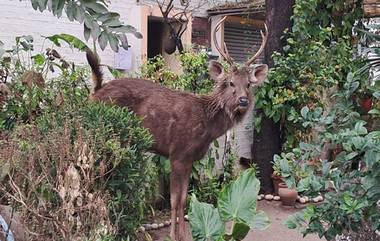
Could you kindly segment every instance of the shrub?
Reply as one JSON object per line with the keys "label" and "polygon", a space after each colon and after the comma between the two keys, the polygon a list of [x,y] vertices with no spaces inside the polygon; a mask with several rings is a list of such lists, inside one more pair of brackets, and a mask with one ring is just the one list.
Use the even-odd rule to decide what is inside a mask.
{"label": "shrub", "polygon": [[[301,123],[297,121],[300,116],[300,110],[307,105],[310,109],[323,108],[332,103],[325,95],[332,87],[341,87],[345,81],[348,73],[356,71],[364,65],[363,60],[359,58],[353,59],[356,49],[353,44],[353,40],[352,27],[361,24],[361,8],[354,4],[346,1],[302,0],[296,0],[292,17],[293,23],[292,29],[285,32],[286,44],[281,52],[273,54],[274,65],[268,75],[268,81],[256,91],[257,100],[255,107],[262,110],[265,115],[276,122],[280,122],[282,131],[283,150],[288,151],[295,147],[301,142],[313,138],[313,134],[309,128],[305,128]],[[257,119],[255,123],[261,123]]]}
{"label": "shrub", "polygon": [[[89,70],[71,63],[65,69],[57,63],[52,64],[52,58],[38,54],[26,59],[31,65],[26,64],[19,56],[21,51],[28,57],[33,43],[26,40],[0,60],[2,73],[12,72],[12,76],[5,77],[11,93],[1,107],[0,118],[1,137],[0,162],[0,200],[1,204],[10,205],[22,215],[31,240],[91,240],[123,238],[134,235],[136,229],[141,221],[147,204],[149,203],[156,178],[156,171],[150,156],[145,152],[153,142],[148,130],[141,127],[141,120],[127,109],[88,101],[89,92],[86,82]],[[42,74],[45,83],[41,86],[33,82],[29,85],[22,82],[26,69]],[[50,70],[47,66],[54,66],[60,70],[58,77],[48,79],[45,71]],[[62,64],[61,58],[55,58]],[[21,46],[29,48],[20,50]]]}
{"label": "shrub", "polygon": [[42,233],[46,239],[53,240],[73,239],[77,237],[89,237],[91,233],[104,229],[105,234],[133,235],[135,229],[141,220],[144,213],[145,204],[150,200],[154,175],[152,163],[144,151],[151,145],[151,137],[147,130],[141,128],[141,121],[133,114],[126,109],[107,106],[103,104],[88,104],[86,107],[66,113],[51,113],[41,116],[37,121],[38,125],[22,125],[17,128],[6,143],[7,148],[1,150],[1,162],[8,160],[9,174],[1,188],[4,193],[15,205],[25,218],[28,229],[36,233]]}
{"label": "shrub", "polygon": [[140,71],[141,77],[145,78],[150,79],[155,82],[162,84],[172,89],[188,91],[194,93],[203,94],[207,93],[211,91],[213,86],[213,81],[209,78],[208,73],[208,57],[206,53],[185,52],[179,56],[183,72],[181,74],[175,73],[168,68],[162,56],[157,56],[154,58],[148,60],[145,64],[141,66]]}
{"label": "shrub", "polygon": [[[336,235],[346,234],[352,232],[357,233],[364,227],[375,230],[380,228],[380,211],[378,207],[380,195],[380,171],[380,133],[377,125],[380,117],[375,113],[379,113],[378,104],[370,111],[373,115],[367,124],[359,114],[354,103],[353,95],[359,91],[359,82],[368,80],[350,73],[344,86],[332,97],[336,102],[335,108],[326,115],[319,113],[308,113],[311,111],[303,107],[303,123],[313,126],[323,127],[318,142],[301,143],[293,152],[302,154],[298,157],[307,161],[310,157],[319,158],[315,156],[327,142],[336,153],[330,157],[330,161],[324,159],[320,168],[316,168],[308,163],[303,163],[301,168],[307,170],[307,174],[301,178],[297,186],[297,191],[309,194],[323,193],[325,197],[324,205],[310,206],[302,212],[290,217],[287,222],[288,227],[292,228],[301,227],[304,234],[316,233],[328,240],[334,239]],[[380,84],[378,80],[373,87],[373,102],[378,103],[380,95]]]}

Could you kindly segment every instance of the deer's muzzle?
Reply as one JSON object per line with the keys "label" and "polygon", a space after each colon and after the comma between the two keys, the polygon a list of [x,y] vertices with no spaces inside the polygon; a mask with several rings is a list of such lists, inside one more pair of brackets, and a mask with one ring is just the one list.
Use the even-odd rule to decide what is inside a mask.
{"label": "deer's muzzle", "polygon": [[246,97],[240,97],[239,100],[239,106],[243,107],[247,107],[249,104],[249,99]]}

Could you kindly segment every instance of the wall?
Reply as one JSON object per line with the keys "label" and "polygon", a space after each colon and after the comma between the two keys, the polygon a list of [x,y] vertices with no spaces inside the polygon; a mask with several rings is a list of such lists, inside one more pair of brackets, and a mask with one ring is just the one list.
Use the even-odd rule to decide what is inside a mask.
{"label": "wall", "polygon": [[[162,17],[159,7],[153,3],[151,4],[146,4],[146,1],[139,4],[142,4],[141,9],[141,33],[146,36],[148,29],[148,17],[151,16]],[[162,54],[164,58],[166,63],[170,66],[173,71],[177,72],[177,73],[181,71],[181,68],[179,64],[178,57],[176,54],[178,51],[170,56],[165,53]],[[189,23],[185,32],[182,37],[182,41],[185,48],[191,47],[191,41],[192,25],[191,27],[192,18],[189,14]],[[147,43],[148,45],[147,39],[143,39],[141,45],[142,57],[142,61],[145,61],[147,56]],[[169,28],[164,28],[163,38],[165,39],[169,34]],[[170,16],[172,16],[179,12],[175,9]]]}
{"label": "wall", "polygon": [[[79,23],[75,22],[71,22],[63,15],[59,20],[54,16],[50,12],[46,11],[42,13],[33,9],[31,5],[30,1],[8,0],[0,0],[1,7],[0,10],[0,40],[4,42],[7,49],[15,43],[14,37],[24,35],[33,35],[35,42],[35,49],[38,51],[52,46],[49,41],[45,41],[41,36],[49,36],[54,34],[65,33],[76,36],[83,40],[83,26]],[[138,15],[139,11],[134,11],[138,6],[130,4],[135,1],[129,0],[113,0],[110,9],[119,12],[122,20],[138,28],[139,28],[139,18],[136,18],[136,14]],[[61,48],[57,48],[62,55],[67,59],[79,63],[84,63],[85,59],[84,54],[71,49],[67,45]],[[114,54],[108,46],[105,51],[100,54],[102,61],[106,64],[113,65],[114,61]],[[132,45],[133,58],[138,59],[141,51],[139,45],[139,40],[130,35],[129,37],[130,45]],[[134,12],[134,18],[130,17],[132,12]]]}
{"label": "wall", "polygon": [[[77,22],[70,22],[64,14],[59,19],[54,16],[50,12],[46,11],[42,13],[33,9],[29,0],[19,1],[21,0],[0,0],[0,40],[5,43],[5,48],[9,48],[15,44],[15,36],[32,35],[35,41],[35,50],[40,51],[52,46],[49,41],[44,41],[43,36],[48,36],[56,34],[65,33],[78,37],[84,41],[83,32],[83,25]],[[144,35],[143,39],[137,39],[132,35],[128,35],[128,40],[131,47],[130,49],[132,58],[132,70],[136,70],[146,58],[147,39],[147,16],[162,16],[158,8],[153,1],[117,0],[112,0],[109,9],[119,13],[122,21],[135,27]],[[67,60],[77,63],[86,63],[85,54],[71,49],[68,45],[64,44],[61,48],[56,48],[61,55]],[[103,64],[114,66],[115,62],[115,54],[108,45],[104,51],[98,51]],[[183,39],[184,45],[190,45],[191,41],[191,25],[184,35]],[[171,57],[167,57],[169,63],[177,63]],[[92,46],[91,41],[87,45]]]}
{"label": "wall", "polygon": [[192,35],[192,43],[195,44],[208,47],[209,49],[211,46],[211,24],[208,19],[209,18],[194,17],[193,19],[192,26],[193,30]]}

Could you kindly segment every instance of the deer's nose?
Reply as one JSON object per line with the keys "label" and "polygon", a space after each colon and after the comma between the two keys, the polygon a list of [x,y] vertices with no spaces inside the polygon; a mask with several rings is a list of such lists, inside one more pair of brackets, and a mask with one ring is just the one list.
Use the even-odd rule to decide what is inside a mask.
{"label": "deer's nose", "polygon": [[248,106],[249,102],[249,99],[246,97],[240,97],[239,100],[239,105],[242,106]]}

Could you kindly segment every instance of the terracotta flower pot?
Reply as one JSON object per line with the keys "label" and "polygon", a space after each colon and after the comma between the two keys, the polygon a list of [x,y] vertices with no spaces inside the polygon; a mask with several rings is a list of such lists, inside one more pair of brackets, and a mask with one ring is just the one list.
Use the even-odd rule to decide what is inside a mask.
{"label": "terracotta flower pot", "polygon": [[294,206],[297,198],[298,193],[297,193],[296,189],[293,188],[293,189],[288,188],[286,184],[283,182],[279,184],[279,195],[284,206]]}
{"label": "terracotta flower pot", "polygon": [[274,188],[274,195],[278,195],[279,185],[279,184],[283,182],[283,180],[281,176],[271,174],[273,175],[271,176]]}
{"label": "terracotta flower pot", "polygon": [[373,98],[367,97],[369,98],[364,98],[360,100],[360,104],[363,109],[366,113],[371,110],[373,104],[372,99]]}

